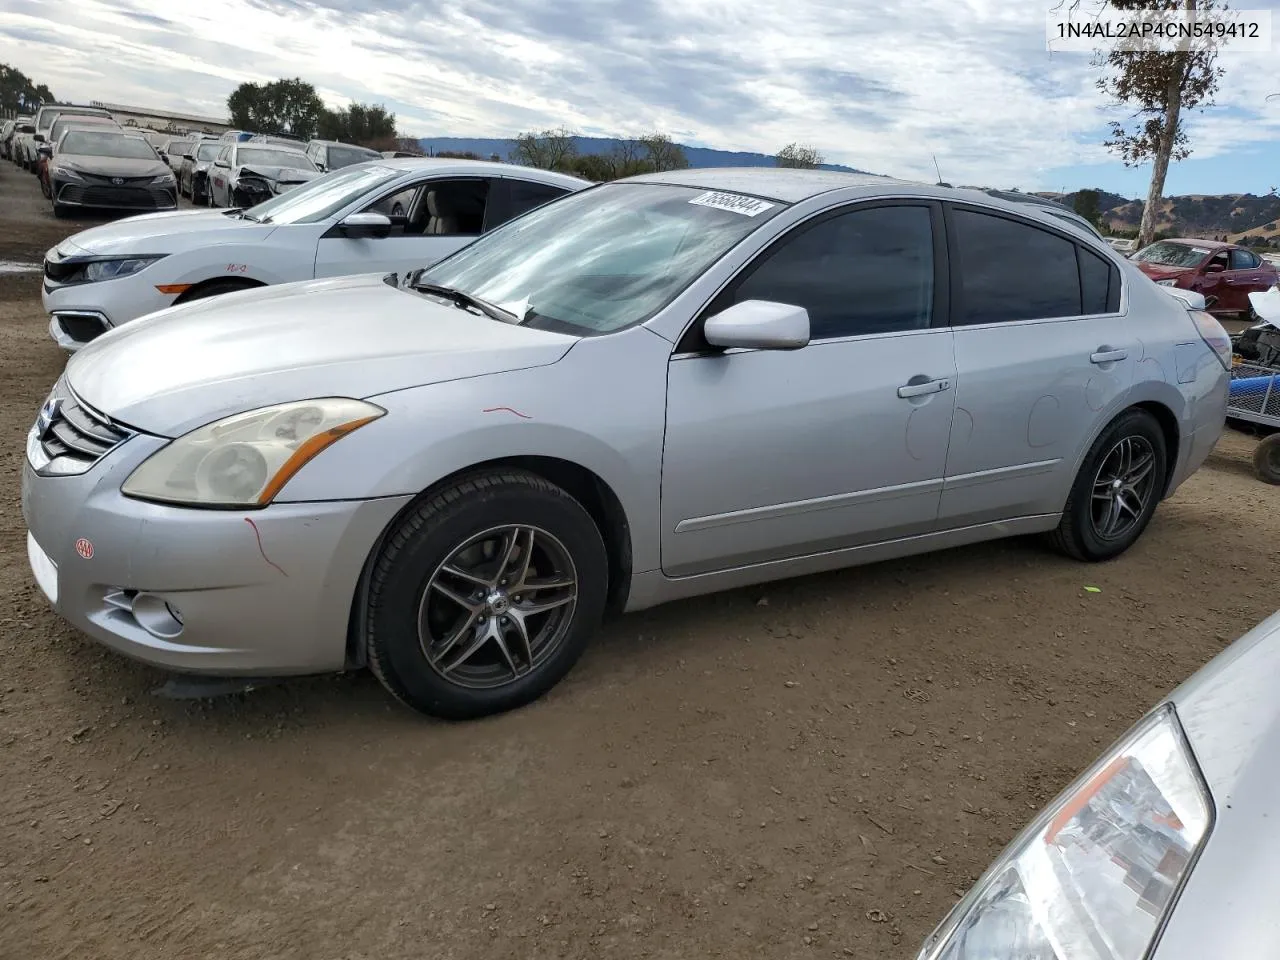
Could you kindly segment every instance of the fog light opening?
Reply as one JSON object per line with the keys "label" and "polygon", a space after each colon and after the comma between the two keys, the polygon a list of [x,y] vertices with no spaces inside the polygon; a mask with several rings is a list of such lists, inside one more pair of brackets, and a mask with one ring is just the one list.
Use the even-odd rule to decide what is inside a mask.
{"label": "fog light opening", "polygon": [[155,637],[168,640],[173,639],[180,635],[184,626],[181,617],[174,608],[159,596],[148,593],[139,593],[132,599],[131,612],[134,618],[141,627]]}

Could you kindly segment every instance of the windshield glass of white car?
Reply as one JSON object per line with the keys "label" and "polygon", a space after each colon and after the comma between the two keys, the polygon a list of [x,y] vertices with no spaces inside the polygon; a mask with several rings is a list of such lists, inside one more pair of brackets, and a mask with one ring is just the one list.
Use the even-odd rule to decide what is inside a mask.
{"label": "windshield glass of white car", "polygon": [[316,223],[329,217],[401,175],[401,171],[379,166],[364,166],[338,171],[316,179],[279,196],[250,208],[246,213],[254,219],[280,224]]}
{"label": "windshield glass of white car", "polygon": [[316,169],[310,159],[300,152],[253,147],[241,148],[236,158],[240,164],[307,169]]}
{"label": "windshield glass of white car", "polygon": [[196,160],[202,162],[214,161],[221,149],[221,144],[215,141],[212,142],[202,143],[198,148],[196,155]]}
{"label": "windshield glass of white car", "polygon": [[415,283],[451,287],[508,310],[527,326],[577,334],[613,332],[647,320],[739,241],[786,206],[779,202],[679,186],[651,184],[612,184],[576,193],[539,208],[489,234],[421,274]]}

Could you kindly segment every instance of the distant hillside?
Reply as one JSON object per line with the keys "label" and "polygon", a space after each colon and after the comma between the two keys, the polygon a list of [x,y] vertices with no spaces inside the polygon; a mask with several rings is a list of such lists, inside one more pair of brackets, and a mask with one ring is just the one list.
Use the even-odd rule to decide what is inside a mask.
{"label": "distant hillside", "polygon": [[[1167,198],[1162,201],[1156,229],[1168,235],[1210,238],[1226,235],[1235,243],[1242,237],[1261,237],[1272,240],[1280,239],[1280,195],[1229,194],[1225,195],[1188,195]],[[1131,199],[1099,190],[1099,206],[1102,220],[1115,232],[1136,232],[1139,227],[1145,203],[1138,199]],[[1042,194],[1072,206],[1078,193],[1074,192],[1069,194],[1051,193]]]}
{"label": "distant hillside", "polygon": [[[515,147],[515,139],[435,137],[419,139],[422,149],[433,154],[440,151],[459,152],[470,152],[486,158],[495,154],[502,160],[507,160]],[[726,151],[684,145],[683,149],[692,168],[775,166],[773,156],[756,153]],[[610,138],[577,137],[575,141],[579,154],[608,154],[621,144],[621,140]],[[823,169],[849,172],[867,173],[850,167],[836,164],[823,164]]]}

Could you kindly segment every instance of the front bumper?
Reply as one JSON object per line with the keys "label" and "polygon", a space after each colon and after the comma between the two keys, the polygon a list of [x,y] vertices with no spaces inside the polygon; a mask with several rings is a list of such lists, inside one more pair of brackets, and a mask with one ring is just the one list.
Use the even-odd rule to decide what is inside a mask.
{"label": "front bumper", "polygon": [[24,465],[21,499],[33,575],[60,617],[118,653],[175,672],[223,676],[280,676],[332,671],[346,667],[349,614],[362,568],[381,532],[410,498],[402,497],[363,501],[279,503],[258,511],[202,510],[147,503],[123,497],[118,488],[138,464],[168,441],[136,434],[107,453],[85,473],[73,476],[40,476],[28,460]]}
{"label": "front bumper", "polygon": [[86,181],[68,181],[52,177],[50,185],[51,192],[58,206],[92,209],[127,210],[141,212],[165,211],[176,209],[178,205],[176,183],[168,186],[116,185]]}
{"label": "front bumper", "polygon": [[148,269],[130,276],[90,283],[56,283],[46,276],[42,288],[42,304],[51,317],[50,335],[64,350],[73,351],[115,326],[173,305],[175,295],[159,293],[153,282],[155,276]]}

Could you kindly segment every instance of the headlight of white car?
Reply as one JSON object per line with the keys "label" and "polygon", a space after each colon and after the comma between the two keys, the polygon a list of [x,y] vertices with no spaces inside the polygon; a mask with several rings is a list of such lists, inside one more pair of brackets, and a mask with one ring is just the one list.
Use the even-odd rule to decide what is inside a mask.
{"label": "headlight of white car", "polygon": [[135,274],[162,258],[161,256],[141,257],[98,260],[87,262],[82,270],[85,281],[94,282],[120,278]]}
{"label": "headlight of white car", "polygon": [[1177,281],[1174,279],[1165,279],[1161,280],[1157,280],[1156,283],[1159,285],[1173,287],[1177,286]]}
{"label": "headlight of white car", "polygon": [[918,960],[1141,960],[1150,948],[1209,834],[1213,816],[1212,802],[1171,706],[1152,713],[1048,807],[1003,853],[925,943]]}
{"label": "headlight of white car", "polygon": [[293,475],[319,453],[344,436],[385,414],[385,409],[358,399],[328,398],[276,405],[232,416],[189,432],[152,455],[136,468],[120,489],[126,496],[198,507],[260,507],[269,504]]}

